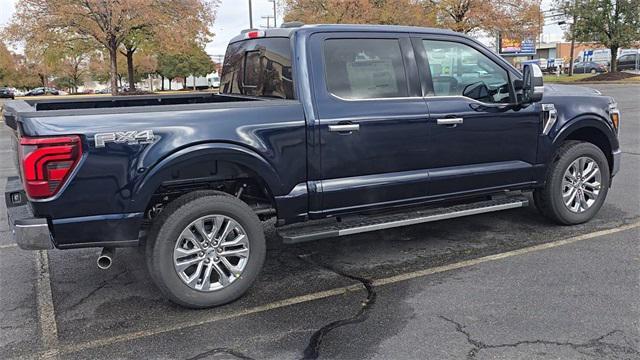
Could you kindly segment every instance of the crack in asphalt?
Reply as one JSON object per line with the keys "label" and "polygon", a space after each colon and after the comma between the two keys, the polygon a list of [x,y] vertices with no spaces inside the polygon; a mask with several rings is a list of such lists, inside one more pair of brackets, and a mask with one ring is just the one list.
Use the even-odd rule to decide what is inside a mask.
{"label": "crack in asphalt", "polygon": [[[636,349],[625,340],[629,346],[625,346],[604,342],[604,339],[615,334],[624,334],[623,330],[613,330],[601,336],[582,343],[564,342],[548,340],[523,340],[512,343],[496,344],[488,344],[473,338],[469,331],[465,330],[465,326],[454,320],[441,315],[439,317],[455,326],[457,331],[465,336],[468,343],[474,347],[467,353],[467,359],[474,359],[478,352],[485,349],[514,348],[523,345],[545,345],[568,346],[580,353],[584,355],[599,356],[601,357],[606,355],[605,350],[609,350],[615,353],[621,353],[629,355],[640,355],[640,351]],[[586,353],[583,351],[586,349],[592,349],[597,354]]]}
{"label": "crack in asphalt", "polygon": [[372,280],[347,273],[341,270],[333,268],[328,265],[319,263],[309,258],[312,255],[299,255],[298,258],[309,263],[344,277],[361,282],[367,291],[367,297],[361,304],[360,308],[356,314],[348,318],[337,320],[327,324],[316,331],[311,337],[308,344],[303,353],[303,360],[313,360],[318,358],[320,354],[320,347],[325,336],[330,332],[335,329],[346,325],[364,322],[369,316],[368,312],[375,303],[377,295]]}
{"label": "crack in asphalt", "polygon": [[110,285],[111,281],[117,279],[120,275],[125,274],[128,270],[124,270],[120,272],[109,278],[105,280],[99,285],[94,289],[74,303],[68,307],[69,310],[73,309],[81,304],[85,301],[90,297],[108,285]]}
{"label": "crack in asphalt", "polygon": [[224,354],[233,356],[237,359],[244,360],[254,360],[254,359],[240,352],[233,349],[225,348],[214,348],[216,349],[209,350],[198,354],[194,356],[187,359],[188,360],[192,360],[203,359],[209,356],[214,356],[220,354]]}
{"label": "crack in asphalt", "polygon": [[640,153],[626,151],[622,151],[623,154],[633,155],[640,156]]}

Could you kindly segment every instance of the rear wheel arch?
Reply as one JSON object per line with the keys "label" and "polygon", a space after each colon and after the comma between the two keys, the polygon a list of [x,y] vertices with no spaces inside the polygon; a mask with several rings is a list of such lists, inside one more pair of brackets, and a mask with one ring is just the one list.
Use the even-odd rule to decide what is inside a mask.
{"label": "rear wheel arch", "polygon": [[274,207],[274,195],[278,193],[282,184],[276,171],[264,158],[252,151],[237,145],[225,144],[202,144],[180,150],[162,160],[149,171],[134,192],[132,206],[137,211],[148,211],[155,201],[155,197],[167,190],[175,192],[177,196],[200,189],[211,189],[235,195],[239,186],[251,187],[252,192],[261,192],[263,197]]}

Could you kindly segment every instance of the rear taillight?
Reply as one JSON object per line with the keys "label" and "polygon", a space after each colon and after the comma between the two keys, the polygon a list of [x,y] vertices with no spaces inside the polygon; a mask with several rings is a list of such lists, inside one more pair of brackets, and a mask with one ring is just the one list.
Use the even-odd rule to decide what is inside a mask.
{"label": "rear taillight", "polygon": [[31,198],[38,199],[47,198],[55,195],[68,179],[72,171],[78,163],[82,154],[81,142],[79,136],[74,136],[48,137],[41,137],[37,138],[21,137],[20,142],[19,156],[22,168],[23,181],[26,193]]}

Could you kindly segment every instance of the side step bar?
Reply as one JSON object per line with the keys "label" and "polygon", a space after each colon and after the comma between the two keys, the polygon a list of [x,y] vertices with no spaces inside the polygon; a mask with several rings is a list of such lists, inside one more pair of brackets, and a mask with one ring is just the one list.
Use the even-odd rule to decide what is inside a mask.
{"label": "side step bar", "polygon": [[342,222],[338,222],[333,219],[301,224],[294,224],[278,228],[279,235],[283,238],[283,242],[289,244],[316,240],[324,238],[335,237],[380,230],[423,223],[455,218],[528,206],[528,198],[520,195],[503,198],[445,207],[416,210],[412,210],[400,213],[366,216],[358,216],[351,219],[345,218]]}

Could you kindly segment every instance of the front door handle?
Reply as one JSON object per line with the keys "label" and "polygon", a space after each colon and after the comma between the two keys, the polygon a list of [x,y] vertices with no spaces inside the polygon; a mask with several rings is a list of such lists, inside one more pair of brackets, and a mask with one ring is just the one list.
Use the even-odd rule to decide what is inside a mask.
{"label": "front door handle", "polygon": [[437,119],[437,125],[454,125],[463,124],[463,118],[440,118],[442,119]]}
{"label": "front door handle", "polygon": [[328,128],[329,128],[329,132],[350,133],[355,131],[359,131],[360,127],[359,124],[338,124],[334,125],[329,125]]}

